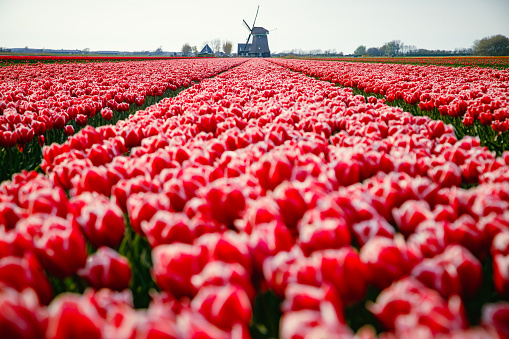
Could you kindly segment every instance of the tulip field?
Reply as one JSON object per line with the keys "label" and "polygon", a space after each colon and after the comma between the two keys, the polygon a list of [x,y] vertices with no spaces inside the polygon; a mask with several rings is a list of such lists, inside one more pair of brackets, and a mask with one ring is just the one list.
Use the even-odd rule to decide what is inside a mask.
{"label": "tulip field", "polygon": [[60,64],[42,64],[31,66],[18,65],[0,68],[0,130],[0,166],[7,170],[0,175],[1,182],[22,169],[36,169],[42,158],[42,146],[56,142],[61,143],[84,126],[89,125],[97,126],[114,123],[129,116],[137,110],[151,106],[158,99],[174,95],[192,83],[217,74],[240,62],[225,60],[207,61],[197,60],[186,60],[104,63]]}
{"label": "tulip field", "polygon": [[357,94],[374,95],[417,115],[427,115],[453,125],[458,136],[470,135],[480,137],[481,143],[500,153],[505,150],[509,150],[509,72],[505,70],[478,68],[462,68],[431,66],[420,66],[392,64],[333,62],[319,61],[279,60],[276,63],[311,76],[343,86],[353,87]]}
{"label": "tulip field", "polygon": [[459,57],[451,56],[445,57],[359,57],[353,58],[349,57],[323,58],[318,58],[322,60],[341,61],[351,62],[366,63],[402,64],[421,65],[451,66],[454,67],[477,67],[492,68],[505,69],[509,68],[509,57],[505,56],[493,57],[481,57],[469,56],[470,57],[457,56]]}
{"label": "tulip field", "polygon": [[[217,59],[213,58],[103,63],[11,65],[0,69],[0,168],[7,179],[0,184],[0,337],[18,338],[509,338],[509,154],[507,144],[509,70],[277,59]],[[34,171],[20,170],[28,162]]]}

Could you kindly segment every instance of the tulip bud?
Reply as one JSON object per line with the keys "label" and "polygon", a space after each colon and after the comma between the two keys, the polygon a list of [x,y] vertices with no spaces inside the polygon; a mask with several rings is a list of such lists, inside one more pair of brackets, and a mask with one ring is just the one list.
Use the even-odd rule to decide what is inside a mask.
{"label": "tulip bud", "polygon": [[195,245],[207,249],[210,259],[223,261],[227,263],[239,263],[251,274],[253,269],[251,254],[249,250],[248,243],[249,239],[247,235],[233,232],[235,231],[228,231],[222,234],[212,233],[203,235],[195,241]]}
{"label": "tulip bud", "polygon": [[383,291],[377,298],[376,303],[369,304],[368,308],[387,329],[396,331],[396,334],[407,331],[409,326],[414,326],[421,324],[429,328],[433,336],[440,334],[447,334],[451,331],[466,328],[467,322],[464,309],[461,300],[458,296],[453,296],[447,301],[442,298],[437,292],[431,289],[427,288],[419,282],[412,278],[406,278],[395,283]]}
{"label": "tulip bud", "polygon": [[312,224],[306,224],[300,226],[299,238],[301,247],[305,254],[308,255],[313,251],[332,248],[340,248],[351,244],[351,237],[347,223],[340,219],[328,218]]}
{"label": "tulip bud", "polygon": [[367,264],[370,276],[370,280],[377,288],[381,289],[385,288],[395,281],[409,273],[419,259],[420,253],[415,253],[413,249],[408,248],[402,236],[396,236],[392,239],[376,236],[368,241],[362,248],[360,254],[362,261]]}
{"label": "tulip bud", "polygon": [[106,288],[119,291],[126,289],[129,285],[131,277],[131,269],[127,259],[114,250],[108,247],[100,247],[97,252],[88,257],[85,267],[76,272],[82,277],[95,289]]}
{"label": "tulip bud", "polygon": [[3,312],[0,312],[0,326],[2,337],[9,338],[24,338],[28,339],[35,338],[45,338],[46,328],[46,312],[40,306],[37,296],[32,289],[27,288],[20,292],[9,288],[3,287],[0,291],[0,308]]}
{"label": "tulip bud", "polygon": [[244,290],[240,287],[235,285],[220,286],[222,287],[212,286],[206,286],[201,289],[191,303],[191,307],[204,315],[210,322],[223,329],[228,330],[232,329],[234,324],[239,323],[243,324],[247,326],[251,320],[252,312],[251,304],[248,296]]}
{"label": "tulip bud", "polygon": [[26,288],[31,288],[36,292],[37,296],[41,303],[47,305],[51,300],[53,292],[50,284],[36,256],[30,252],[26,252],[22,258],[12,256],[8,256],[0,259],[0,283],[13,288],[20,292]]}
{"label": "tulip bud", "polygon": [[107,198],[95,192],[84,192],[70,202],[75,206],[74,221],[83,231],[88,240],[96,247],[104,246],[108,246],[113,248],[119,245],[124,235],[124,218],[122,212],[118,206],[113,203]]}
{"label": "tulip bud", "polygon": [[101,338],[101,330],[104,325],[104,320],[100,317],[95,308],[88,299],[76,294],[64,293],[56,297],[52,302],[48,308],[49,315],[48,320],[48,326],[46,334],[46,338],[97,338]]}
{"label": "tulip bud", "polygon": [[191,283],[192,276],[200,272],[207,262],[207,251],[202,247],[179,243],[174,243],[169,245],[162,245],[155,247],[152,251],[152,260],[153,262],[152,275],[156,283],[161,289],[169,292],[176,297],[180,298],[184,296],[193,297],[197,292],[196,288]]}
{"label": "tulip bud", "polygon": [[68,136],[72,136],[75,132],[74,127],[71,125],[66,125],[64,129],[66,135]]}
{"label": "tulip bud", "polygon": [[153,248],[162,244],[170,244],[174,242],[180,242],[190,244],[194,241],[194,234],[193,230],[190,226],[190,221],[185,214],[160,210],[148,221],[142,221],[141,226],[142,233],[146,236],[149,243]]}
{"label": "tulip bud", "polygon": [[347,305],[360,301],[364,297],[367,290],[369,276],[366,264],[361,261],[357,251],[350,247],[344,247],[338,250],[327,250],[320,252],[315,252],[312,257],[316,256],[321,264],[321,273],[323,281],[327,282],[335,287],[338,291],[343,302]]}
{"label": "tulip bud", "polygon": [[293,245],[294,241],[290,232],[287,227],[280,223],[274,221],[270,223],[260,224],[256,226],[250,236],[249,245],[256,269],[260,271],[262,270],[264,260],[268,257],[274,256],[281,251],[289,251]]}
{"label": "tulip bud", "polygon": [[[133,230],[140,234],[144,234],[141,226],[143,222],[148,222],[155,215],[157,211],[170,211],[170,201],[165,195],[151,192],[144,193],[140,192],[141,193],[132,194],[127,201],[127,209]],[[156,242],[154,238],[154,244]]]}
{"label": "tulip bud", "polygon": [[482,280],[482,266],[478,259],[474,256],[465,248],[460,245],[450,245],[445,249],[443,253],[429,259],[425,259],[420,263],[416,265],[412,271],[412,275],[427,286],[436,290],[444,297],[447,298],[457,294],[463,297],[474,297],[481,286]]}
{"label": "tulip bud", "polygon": [[87,254],[85,240],[79,229],[73,226],[69,220],[64,219],[54,216],[45,218],[40,229],[33,237],[33,243],[37,254],[46,269],[58,277],[63,278],[74,274],[77,270],[85,265]]}

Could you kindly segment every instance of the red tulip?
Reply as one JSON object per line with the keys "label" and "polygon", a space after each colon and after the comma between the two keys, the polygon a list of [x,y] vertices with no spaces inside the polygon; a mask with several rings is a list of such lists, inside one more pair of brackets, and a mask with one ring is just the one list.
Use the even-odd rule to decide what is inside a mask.
{"label": "red tulip", "polygon": [[107,198],[94,192],[92,193],[86,192],[70,201],[76,208],[74,215],[74,221],[83,231],[88,240],[96,247],[105,246],[109,246],[113,248],[119,245],[124,235],[124,218],[122,212],[119,207],[114,204]]}
{"label": "red tulip", "polygon": [[32,289],[24,289],[21,293],[9,288],[4,287],[0,291],[0,307],[2,311],[0,314],[0,327],[2,335],[7,338],[45,338],[46,330],[46,312],[40,306],[36,295]]}
{"label": "red tulip", "polygon": [[23,217],[23,211],[20,207],[15,204],[11,202],[0,202],[0,226],[3,226],[7,230],[13,229],[18,221]]}
{"label": "red tulip", "polygon": [[282,251],[289,251],[293,245],[294,241],[290,232],[283,224],[274,221],[270,223],[262,224],[257,225],[251,234],[249,240],[249,246],[254,262],[255,268],[260,271],[262,270],[264,260],[268,257],[273,256]]}
{"label": "red tulip", "polygon": [[386,219],[379,217],[357,222],[352,226],[353,232],[358,243],[362,246],[366,244],[370,239],[376,236],[386,237],[391,239],[394,237],[395,233],[394,227],[386,221]]}
{"label": "red tulip", "polygon": [[[63,129],[67,122],[68,122],[68,118],[66,118],[66,114],[61,114],[59,115],[53,116],[52,122],[53,128],[59,129]],[[46,128],[48,129],[48,125]],[[86,125],[86,122],[85,123]]]}
{"label": "red tulip", "polygon": [[446,187],[459,186],[461,185],[461,171],[459,167],[455,164],[450,162],[443,165],[437,166],[428,170],[428,175],[434,182],[442,187]]}
{"label": "red tulip", "polygon": [[0,131],[0,146],[7,148],[15,146],[18,140],[18,135],[16,132],[6,131]]}
{"label": "red tulip", "polygon": [[503,232],[498,233],[493,239],[491,246],[491,254],[494,256],[498,254],[507,255],[509,255],[509,232],[505,231],[501,231]]}
{"label": "red tulip", "polygon": [[436,290],[444,297],[447,298],[457,294],[463,297],[474,297],[481,286],[482,280],[482,266],[478,259],[472,255],[469,251],[460,245],[450,245],[445,249],[443,253],[429,259],[425,259],[414,267],[412,271],[412,275],[427,286]]}
{"label": "red tulip", "polygon": [[68,136],[72,136],[75,132],[74,127],[71,125],[66,125],[64,129],[66,135]]}
{"label": "red tulip", "polygon": [[249,250],[248,243],[249,238],[244,234],[239,234],[232,231],[227,231],[222,234],[212,233],[203,235],[195,241],[195,245],[204,248],[209,255],[210,260],[220,260],[229,263],[239,263],[250,273],[253,271],[251,254]]}
{"label": "red tulip", "polygon": [[106,288],[119,291],[128,288],[131,277],[131,269],[127,259],[114,250],[108,247],[100,247],[97,252],[88,257],[85,267],[79,270],[78,269],[78,274],[86,280],[94,289]]}
{"label": "red tulip", "polygon": [[153,263],[152,274],[155,281],[161,289],[169,292],[173,295],[178,298],[185,296],[189,297],[193,297],[197,292],[196,288],[191,284],[191,280],[192,276],[200,272],[207,262],[207,251],[202,247],[179,243],[175,243],[168,245],[162,245],[155,247],[152,251],[152,259]]}
{"label": "red tulip", "polygon": [[362,248],[360,254],[361,260],[367,264],[370,280],[377,288],[382,289],[390,285],[391,283],[408,274],[418,261],[420,254],[414,253],[412,249],[408,248],[403,238],[399,236],[395,236],[394,240],[385,237],[375,236],[368,241]]}
{"label": "red tulip", "polygon": [[45,268],[55,275],[61,278],[74,274],[77,270],[85,265],[87,256],[85,240],[79,229],[73,226],[69,220],[63,219],[55,216],[51,216],[45,218],[36,234],[34,236],[32,240],[37,254]]}
{"label": "red tulip", "polygon": [[382,292],[377,298],[376,303],[368,305],[368,309],[384,324],[385,328],[399,332],[404,332],[418,324],[422,326],[428,327],[433,336],[440,334],[447,334],[451,331],[466,328],[467,323],[461,299],[457,296],[451,297],[448,301],[443,299],[437,292],[426,287],[412,278],[406,278],[397,282]]}
{"label": "red tulip", "polygon": [[501,338],[509,338],[509,304],[506,302],[499,302],[497,303],[484,305],[482,311],[482,325],[488,329],[492,330]]}
{"label": "red tulip", "polygon": [[286,157],[278,156],[270,156],[269,155],[262,157],[259,161],[255,170],[255,174],[259,181],[261,186],[266,190],[273,190],[280,184],[291,177],[292,170],[292,166],[289,161]]}
{"label": "red tulip", "polygon": [[204,315],[210,322],[223,329],[228,330],[232,329],[234,324],[239,323],[248,326],[251,319],[252,313],[251,304],[248,295],[241,287],[233,285],[227,285],[222,287],[212,286],[203,287],[192,300],[191,307]]}
{"label": "red tulip", "polygon": [[320,311],[312,310],[306,310],[286,312],[281,318],[280,325],[280,337],[284,339],[297,338],[348,338],[353,336],[351,329],[338,318],[329,307],[323,307]]}
{"label": "red tulip", "polygon": [[18,257],[8,256],[0,259],[0,283],[15,289],[21,293],[25,288],[31,288],[36,292],[38,299],[43,304],[47,305],[50,301],[53,295],[52,288],[37,258],[31,253],[27,251],[22,258]]}
{"label": "red tulip", "polygon": [[104,325],[104,321],[100,317],[96,310],[87,299],[75,294],[62,294],[55,298],[52,302],[48,309],[49,313],[48,322],[48,326],[46,334],[46,338],[52,338],[56,339],[63,338],[101,338],[101,331]]}
{"label": "red tulip", "polygon": [[[143,235],[142,222],[149,222],[156,212],[161,210],[166,211],[170,211],[170,201],[165,195],[150,192],[144,193],[140,192],[130,196],[127,201],[127,209],[133,230],[138,233]],[[154,234],[153,243],[157,242]]]}
{"label": "red tulip", "polygon": [[351,242],[351,238],[348,226],[345,222],[339,219],[333,219],[331,218],[322,220],[313,224],[309,224],[301,225],[299,235],[300,245],[305,254],[308,255],[313,251],[332,248],[340,248],[344,246],[348,246]]}
{"label": "red tulip", "polygon": [[23,144],[25,144],[31,142],[33,138],[35,133],[33,128],[29,128],[25,126],[22,126],[16,129],[16,133],[18,134],[18,143]]}
{"label": "red tulip", "polygon": [[321,264],[321,274],[324,281],[334,286],[338,291],[343,302],[347,305],[360,301],[364,296],[367,290],[369,276],[366,264],[361,261],[358,253],[352,247],[344,247],[338,250],[328,250],[321,252],[315,252],[312,257],[317,257]]}
{"label": "red tulip", "polygon": [[495,288],[497,292],[501,295],[505,297],[509,297],[509,255],[495,254],[493,258],[493,276]]}
{"label": "red tulip", "polygon": [[104,120],[109,121],[113,118],[113,112],[110,108],[106,107],[101,110],[101,115]]}
{"label": "red tulip", "polygon": [[210,205],[212,216],[219,222],[224,224],[230,228],[233,228],[233,224],[234,220],[239,218],[245,207],[245,198],[244,194],[240,188],[233,185],[228,185],[221,181],[218,180],[207,187],[206,199]]}
{"label": "red tulip", "polygon": [[176,242],[180,242],[190,244],[194,241],[194,231],[190,226],[190,221],[184,213],[175,213],[162,210],[155,213],[155,215],[148,221],[141,221],[141,231],[146,237],[152,248],[162,244],[170,244]]}

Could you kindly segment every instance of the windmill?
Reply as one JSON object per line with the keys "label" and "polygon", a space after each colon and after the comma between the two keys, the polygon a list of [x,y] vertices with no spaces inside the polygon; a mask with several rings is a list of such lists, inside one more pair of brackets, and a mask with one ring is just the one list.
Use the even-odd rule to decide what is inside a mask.
{"label": "windmill", "polygon": [[[259,6],[258,6],[254,21],[252,26],[250,27],[244,19],[243,22],[244,26],[248,29],[249,33],[248,37],[245,44],[239,43],[238,46],[238,55],[241,56],[266,57],[270,57],[270,53],[267,36],[270,32],[268,30],[262,27],[255,27],[257,17],[259,10]],[[252,36],[253,37],[252,44],[248,44]]]}

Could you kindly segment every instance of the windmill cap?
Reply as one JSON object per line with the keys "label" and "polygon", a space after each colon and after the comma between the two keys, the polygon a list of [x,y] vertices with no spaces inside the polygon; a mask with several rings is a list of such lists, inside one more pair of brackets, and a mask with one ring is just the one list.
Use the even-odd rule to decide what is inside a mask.
{"label": "windmill cap", "polygon": [[252,32],[253,35],[264,34],[268,34],[269,32],[268,30],[262,27],[253,27]]}

